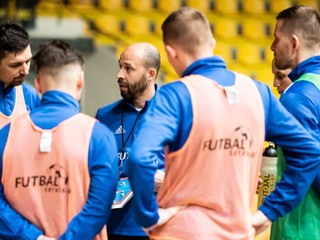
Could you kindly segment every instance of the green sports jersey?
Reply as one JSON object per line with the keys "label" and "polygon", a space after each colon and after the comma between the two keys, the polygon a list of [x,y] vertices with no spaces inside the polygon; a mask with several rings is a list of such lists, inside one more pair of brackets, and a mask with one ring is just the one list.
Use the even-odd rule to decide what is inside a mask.
{"label": "green sports jersey", "polygon": [[[320,193],[316,192],[314,188],[311,187],[302,202],[293,211],[282,217],[277,219],[272,225],[271,230],[270,236],[270,240],[320,240]],[[281,178],[284,170],[286,166],[286,162],[281,148],[278,146],[278,155],[277,172],[278,182]]]}

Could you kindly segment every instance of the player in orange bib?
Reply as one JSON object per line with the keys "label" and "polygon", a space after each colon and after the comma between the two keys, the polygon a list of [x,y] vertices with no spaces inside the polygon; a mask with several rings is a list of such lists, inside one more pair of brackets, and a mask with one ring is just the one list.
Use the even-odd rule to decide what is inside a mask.
{"label": "player in orange bib", "polygon": [[95,119],[79,112],[79,101],[84,84],[83,59],[80,54],[63,41],[56,40],[43,46],[34,57],[37,74],[35,81],[37,90],[43,95],[40,106],[31,112],[18,117],[0,131],[0,172],[1,176],[0,193],[0,239],[88,239],[107,240],[105,225],[109,215],[117,184],[117,161],[116,144],[113,133]]}
{"label": "player in orange bib", "polygon": [[[163,40],[168,59],[180,79],[161,87],[155,96],[143,122],[146,131],[141,131],[134,142],[128,163],[129,176],[134,194],[133,203],[137,222],[145,228],[151,239],[209,240],[215,239],[250,240],[279,216],[283,216],[299,204],[315,177],[320,171],[320,153],[319,144],[280,103],[268,86],[243,75],[226,69],[226,63],[218,56],[213,56],[215,44],[207,17],[197,10],[190,8],[182,8],[170,14],[162,24]],[[252,216],[250,210],[257,186],[264,140],[272,141],[284,149],[288,166],[283,180],[279,182],[274,192],[270,195],[269,204]],[[156,198],[153,194],[153,179],[156,169],[153,162],[159,152],[166,148],[165,168],[166,176]],[[291,179],[299,179],[299,184],[294,183]]]}

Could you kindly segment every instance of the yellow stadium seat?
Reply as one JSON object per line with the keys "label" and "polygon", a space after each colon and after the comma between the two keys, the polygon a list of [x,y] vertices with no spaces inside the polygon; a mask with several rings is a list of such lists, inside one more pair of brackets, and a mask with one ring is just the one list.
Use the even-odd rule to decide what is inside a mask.
{"label": "yellow stadium seat", "polygon": [[272,73],[272,71],[271,64],[257,64],[250,68],[253,74],[255,79],[259,81],[263,82],[269,86],[274,93],[276,93],[277,92],[275,88],[274,86],[273,88],[273,81],[274,77]]}
{"label": "yellow stadium seat", "polygon": [[152,0],[129,0],[128,3],[128,8],[131,10],[138,12],[152,12],[154,9],[154,1]]}
{"label": "yellow stadium seat", "polygon": [[70,0],[69,3],[69,7],[70,11],[75,13],[90,14],[96,11],[97,9],[95,4],[94,1],[90,0]]}
{"label": "yellow stadium seat", "polygon": [[234,18],[220,17],[218,17],[213,18],[209,18],[209,21],[213,31],[214,36],[217,38],[225,39],[236,38],[240,36],[242,31],[241,27],[242,29],[241,23]]}
{"label": "yellow stadium seat", "polygon": [[267,10],[267,4],[266,0],[243,0],[242,5],[242,6],[244,13],[254,14],[258,15],[259,14],[266,14]]}
{"label": "yellow stadium seat", "polygon": [[230,70],[235,72],[240,73],[253,78],[254,77],[254,73],[252,72],[250,66],[249,68],[241,64],[237,63],[230,63],[232,64],[228,64],[227,67]]}
{"label": "yellow stadium seat", "polygon": [[107,11],[122,11],[126,9],[122,0],[100,0],[99,3],[100,3],[99,6],[100,6],[102,10]]}
{"label": "yellow stadium seat", "polygon": [[132,36],[137,35],[145,35],[152,34],[152,21],[148,18],[143,16],[131,14],[125,18],[125,33]]}
{"label": "yellow stadium seat", "polygon": [[162,37],[162,30],[161,28],[162,24],[164,21],[166,17],[166,15],[162,15],[164,14],[157,16],[153,18],[152,17],[152,22],[154,25],[154,30],[155,34],[156,34],[160,37]]}
{"label": "yellow stadium seat", "polygon": [[271,47],[272,42],[269,42],[271,43],[267,46],[266,46],[265,50],[266,58],[266,63],[271,65],[272,61],[274,57],[274,53],[271,49],[270,47]]}
{"label": "yellow stadium seat", "polygon": [[236,14],[240,12],[240,1],[238,0],[215,0],[214,3],[215,11],[219,12],[217,13],[228,14]]}
{"label": "yellow stadium seat", "polygon": [[124,26],[124,20],[114,15],[113,15],[107,14],[109,15],[102,15],[95,19],[94,23],[97,30],[102,33],[108,35],[118,36],[122,36],[123,34],[124,29],[123,24]]}
{"label": "yellow stadium seat", "polygon": [[297,0],[297,2],[295,2],[299,5],[307,5],[315,8],[319,10],[320,2],[317,0]]}
{"label": "yellow stadium seat", "polygon": [[256,18],[247,18],[243,20],[243,26],[242,24],[243,33],[244,37],[255,40],[271,38],[273,35],[273,25],[271,21],[268,21]]}
{"label": "yellow stadium seat", "polygon": [[254,44],[249,42],[245,42],[240,44],[239,44],[237,48],[237,58],[238,62],[242,64],[251,65],[265,63],[266,59],[266,47],[259,44]]}
{"label": "yellow stadium seat", "polygon": [[190,7],[195,8],[205,13],[206,13],[212,10],[213,8],[213,0],[187,0],[186,5]]}
{"label": "yellow stadium seat", "polygon": [[270,6],[270,11],[273,13],[277,14],[283,10],[292,6],[293,6],[294,2],[291,0],[269,0]]}
{"label": "yellow stadium seat", "polygon": [[94,5],[94,1],[92,0],[69,0],[69,3],[73,4],[84,5]]}
{"label": "yellow stadium seat", "polygon": [[161,12],[165,13],[169,13],[178,9],[183,6],[183,4],[182,0],[160,0],[156,3],[158,4],[157,7],[160,11]]}
{"label": "yellow stadium seat", "polygon": [[226,63],[231,64],[235,62],[236,62],[237,55],[237,51],[235,46],[231,43],[227,43],[222,41],[220,41],[216,43],[216,46],[214,50],[214,55],[222,57],[226,62]]}

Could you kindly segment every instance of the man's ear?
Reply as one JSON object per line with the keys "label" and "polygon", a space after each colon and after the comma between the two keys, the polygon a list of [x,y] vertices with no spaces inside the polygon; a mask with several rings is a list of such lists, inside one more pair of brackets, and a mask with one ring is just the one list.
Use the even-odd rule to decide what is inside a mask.
{"label": "man's ear", "polygon": [[84,71],[81,71],[79,74],[79,76],[77,84],[77,89],[82,89],[84,86]]}
{"label": "man's ear", "polygon": [[215,38],[212,38],[212,43],[211,41],[212,47],[213,51],[216,47],[216,42]]}
{"label": "man's ear", "polygon": [[297,52],[300,47],[300,42],[298,36],[294,35],[292,35],[291,40],[291,47],[292,51]]}
{"label": "man's ear", "polygon": [[84,85],[84,73],[82,70],[79,74],[79,76],[77,82],[76,89],[77,87],[76,99],[79,100],[81,99],[81,96]]}
{"label": "man's ear", "polygon": [[173,59],[177,57],[177,52],[175,48],[173,46],[169,45],[165,45],[165,50],[167,54],[168,58],[169,60],[169,58]]}
{"label": "man's ear", "polygon": [[38,93],[43,94],[43,90],[41,86],[39,75],[37,75],[34,80],[34,84],[36,89]]}
{"label": "man's ear", "polygon": [[157,79],[156,78],[156,74],[157,76],[156,70],[154,68],[150,68],[147,73],[147,80],[150,81]]}

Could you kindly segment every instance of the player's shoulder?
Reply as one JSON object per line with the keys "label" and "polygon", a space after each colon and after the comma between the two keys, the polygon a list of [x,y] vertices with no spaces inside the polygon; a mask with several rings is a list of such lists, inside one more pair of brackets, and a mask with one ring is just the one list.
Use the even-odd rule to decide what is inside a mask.
{"label": "player's shoulder", "polygon": [[102,117],[109,115],[112,111],[116,110],[123,100],[121,99],[118,100],[110,104],[100,107],[97,111],[96,117],[98,118],[100,117],[104,118]]}
{"label": "player's shoulder", "polygon": [[35,88],[29,84],[24,82],[23,84],[22,82],[22,88],[24,92],[27,92],[33,94],[37,94],[37,92]]}

